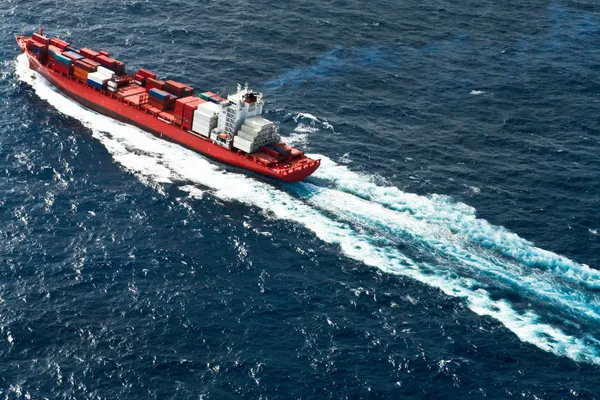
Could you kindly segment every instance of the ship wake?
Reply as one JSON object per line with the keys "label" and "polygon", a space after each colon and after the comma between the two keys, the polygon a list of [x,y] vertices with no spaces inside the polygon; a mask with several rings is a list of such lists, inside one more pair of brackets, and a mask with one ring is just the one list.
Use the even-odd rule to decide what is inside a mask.
{"label": "ship wake", "polygon": [[317,179],[277,187],[246,175],[227,171],[193,152],[83,108],[55,91],[41,76],[28,69],[26,57],[20,56],[17,60],[16,74],[20,80],[32,86],[38,96],[63,113],[77,119],[92,130],[94,136],[103,144],[118,163],[144,181],[162,190],[164,183],[173,183],[194,196],[200,187],[219,199],[240,202],[262,210],[264,214],[295,223],[311,231],[322,241],[336,245],[345,256],[387,273],[408,277],[438,289],[446,295],[461,299],[474,313],[494,318],[522,340],[549,352],[581,362],[600,364],[600,341],[595,337],[600,321],[600,304],[594,292],[600,285],[600,275],[596,270],[535,246],[517,235],[478,218],[473,208],[444,196],[420,196],[404,192],[395,187],[377,184],[373,177],[359,174],[322,156],[322,165],[315,175]]}

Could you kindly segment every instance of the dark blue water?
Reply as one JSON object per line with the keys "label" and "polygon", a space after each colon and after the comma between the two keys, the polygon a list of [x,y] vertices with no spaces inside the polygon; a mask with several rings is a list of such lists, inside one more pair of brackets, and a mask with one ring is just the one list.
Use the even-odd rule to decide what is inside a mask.
{"label": "dark blue water", "polygon": [[[531,2],[443,2],[338,1],[278,3],[258,2],[126,1],[72,2],[12,0],[1,3],[0,140],[0,396],[7,399],[280,398],[520,398],[533,399],[596,398],[600,389],[600,215],[600,78],[600,8],[593,1]],[[283,137],[324,161],[321,169],[305,183],[281,184],[215,164],[198,155],[82,109],[53,91],[40,77],[28,73],[12,36],[36,30],[41,21],[47,33],[93,49],[106,49],[133,69],[142,66],[224,96],[245,80],[266,94],[267,117],[280,123]]]}

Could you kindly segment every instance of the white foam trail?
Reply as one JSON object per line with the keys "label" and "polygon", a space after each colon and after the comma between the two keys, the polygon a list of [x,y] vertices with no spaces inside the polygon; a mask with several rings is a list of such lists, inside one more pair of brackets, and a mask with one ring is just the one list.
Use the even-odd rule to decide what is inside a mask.
{"label": "white foam trail", "polygon": [[351,171],[346,166],[337,164],[323,155],[316,154],[311,156],[321,159],[321,167],[315,172],[314,176],[334,183],[337,188],[398,211],[407,211],[415,217],[428,223],[445,227],[449,230],[463,235],[485,247],[499,252],[503,255],[514,259],[530,267],[549,271],[577,284],[600,289],[600,272],[584,264],[579,264],[565,257],[537,247],[532,243],[501,227],[492,225],[485,220],[477,218],[475,209],[463,203],[457,202],[446,196],[432,195],[427,197],[405,192],[395,187],[382,185],[376,182],[375,177]]}
{"label": "white foam trail", "polygon": [[600,321],[600,315],[597,311],[600,307],[600,303],[597,298],[588,296],[584,292],[563,283],[552,274],[527,267],[513,261],[500,259],[485,249],[469,246],[461,234],[453,232],[445,227],[431,224],[416,218],[406,211],[399,212],[385,207],[375,202],[367,201],[348,193],[333,189],[318,187],[309,183],[298,183],[308,195],[307,200],[313,207],[324,210],[342,217],[348,221],[354,221],[362,227],[368,227],[393,239],[400,236],[403,242],[408,242],[415,247],[425,245],[440,258],[452,261],[455,269],[459,268],[467,270],[471,276],[483,274],[492,277],[496,287],[501,285],[508,290],[518,290],[520,295],[555,304],[585,317]]}
{"label": "white foam trail", "polygon": [[346,256],[388,273],[409,277],[441,290],[448,295],[464,298],[469,307],[478,314],[490,316],[498,320],[525,342],[531,343],[544,350],[579,361],[600,364],[600,343],[589,337],[573,337],[548,324],[539,321],[539,317],[533,312],[519,314],[504,300],[493,300],[482,286],[471,278],[458,276],[450,269],[441,269],[431,265],[418,265],[400,252],[392,245],[375,244],[371,236],[359,233],[345,223],[331,219],[315,208],[270,185],[247,176],[224,171],[197,154],[174,144],[156,138],[138,129],[115,121],[85,109],[56,92],[37,74],[29,70],[24,55],[17,58],[17,74],[20,79],[30,84],[39,96],[63,113],[79,120],[92,129],[94,136],[105,145],[116,161],[145,181],[154,182],[188,181],[187,185],[179,188],[185,191],[190,182],[210,188],[214,196],[226,200],[235,200],[264,211],[267,215],[297,223],[308,229],[324,242],[337,245]]}

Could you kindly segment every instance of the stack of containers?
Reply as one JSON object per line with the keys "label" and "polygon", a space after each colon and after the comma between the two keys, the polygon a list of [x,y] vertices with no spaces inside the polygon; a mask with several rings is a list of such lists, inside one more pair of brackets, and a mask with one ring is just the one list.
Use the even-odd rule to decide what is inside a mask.
{"label": "stack of containers", "polygon": [[216,128],[218,121],[219,106],[213,103],[204,101],[204,103],[200,103],[197,107],[195,111],[193,111],[192,131],[197,133],[204,137],[208,137],[213,129]]}
{"label": "stack of containers", "polygon": [[200,96],[203,100],[208,101],[210,101],[210,98],[214,96],[216,96],[216,94],[212,92],[203,92],[205,93],[201,93]]}
{"label": "stack of containers", "polygon": [[184,129],[191,130],[195,111],[199,105],[207,102],[198,97],[192,97],[194,101],[189,102],[184,105],[183,116],[181,124]]}
{"label": "stack of containers", "polygon": [[92,65],[85,61],[87,60],[85,59],[75,61],[74,66],[74,70],[73,75],[77,78],[83,82],[88,82],[88,73],[96,71],[96,66]]}
{"label": "stack of containers", "polygon": [[146,83],[145,87],[146,87],[148,91],[153,88],[161,90],[164,88],[165,82],[161,80],[157,80],[156,78],[148,78],[150,77],[146,78]]}
{"label": "stack of containers", "polygon": [[117,70],[116,69],[116,60],[100,54],[94,59],[104,67],[113,71]]}
{"label": "stack of containers", "polygon": [[57,54],[61,54],[61,50],[57,47],[53,45],[49,45],[48,50],[47,63],[48,67],[52,68],[54,65],[55,59],[55,55]]}
{"label": "stack of containers", "polygon": [[[257,116],[246,120],[237,134],[234,139],[233,146],[247,153],[253,153],[258,151],[262,147],[274,143],[279,143],[280,137],[277,133],[277,129],[274,123],[259,116]],[[276,153],[270,155],[277,156],[280,154]]]}
{"label": "stack of containers", "polygon": [[207,102],[198,97],[189,96],[176,100],[174,113],[175,119],[175,123],[182,126],[184,128],[190,130],[192,124],[194,112],[198,105]]}
{"label": "stack of containers", "polygon": [[48,46],[42,43],[34,41],[29,41],[27,44],[27,49],[36,55],[36,59],[42,63],[46,63],[48,54]]}
{"label": "stack of containers", "polygon": [[99,57],[99,53],[92,50],[88,48],[82,48],[79,52],[80,54],[89,59],[94,60],[95,60],[98,55]]}
{"label": "stack of containers", "polygon": [[200,95],[200,97],[203,99],[207,101],[210,101],[216,104],[218,104],[225,100],[225,99],[212,92],[205,92]]}
{"label": "stack of containers", "polygon": [[87,83],[91,86],[98,89],[104,89],[107,84],[107,82],[115,76],[114,72],[103,67],[99,66],[96,71],[92,73],[88,73],[88,78]]}
{"label": "stack of containers", "polygon": [[73,63],[71,59],[62,55],[63,54],[55,54],[54,59],[54,69],[59,72],[69,75],[72,74],[73,70]]}
{"label": "stack of containers", "polygon": [[81,55],[71,51],[67,51],[62,53],[63,56],[70,58],[73,62],[83,59],[84,57]]}
{"label": "stack of containers", "polygon": [[193,95],[193,88],[184,84],[171,80],[165,82],[164,86],[164,90],[178,97],[185,97]]}
{"label": "stack of containers", "polygon": [[49,39],[41,34],[33,33],[32,36],[33,41],[45,45],[43,46],[48,46],[50,43]]}
{"label": "stack of containers", "polygon": [[135,75],[135,83],[136,83],[141,86],[145,85],[148,78],[152,79],[156,79],[156,74],[142,68],[138,70],[138,71]]}
{"label": "stack of containers", "polygon": [[56,38],[52,38],[49,40],[49,44],[61,50],[61,51],[66,49],[69,45],[69,43],[63,40]]}
{"label": "stack of containers", "polygon": [[95,60],[105,67],[115,72],[120,75],[125,74],[125,63],[108,57],[109,56],[103,55],[101,51],[100,54],[94,58]]}
{"label": "stack of containers", "polygon": [[154,88],[153,88],[148,91],[149,96],[148,101],[150,105],[163,111],[170,109],[174,104],[174,100],[170,94],[164,91]]}

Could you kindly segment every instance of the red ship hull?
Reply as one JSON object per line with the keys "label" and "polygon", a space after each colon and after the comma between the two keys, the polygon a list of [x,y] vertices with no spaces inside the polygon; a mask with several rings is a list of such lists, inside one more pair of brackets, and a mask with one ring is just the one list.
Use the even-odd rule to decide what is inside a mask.
{"label": "red ship hull", "polygon": [[302,155],[299,159],[293,161],[272,166],[265,165],[259,162],[251,155],[225,148],[190,133],[180,127],[167,123],[141,108],[135,107],[104,91],[100,91],[77,80],[53,70],[43,65],[26,50],[27,37],[17,37],[18,45],[28,57],[30,68],[40,74],[63,94],[89,109],[125,123],[133,125],[158,137],[175,142],[221,162],[252,171],[256,173],[289,182],[299,181],[311,175],[320,165],[320,160],[313,160]]}

